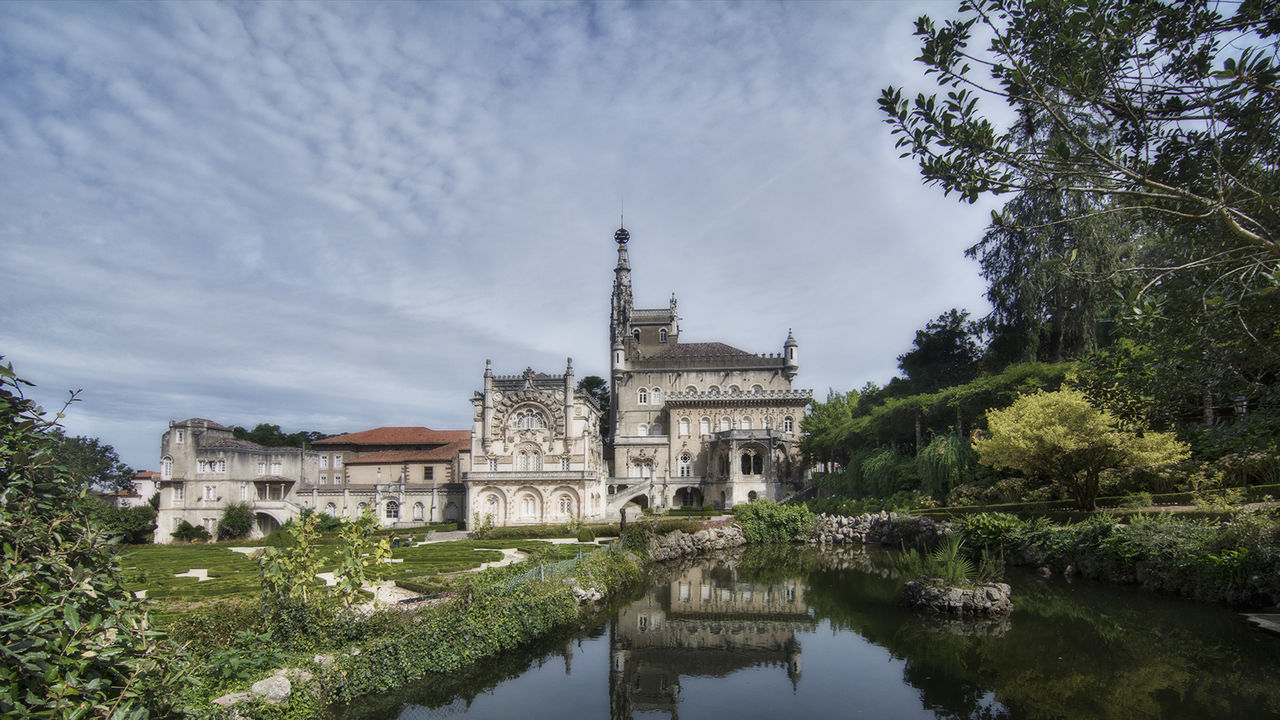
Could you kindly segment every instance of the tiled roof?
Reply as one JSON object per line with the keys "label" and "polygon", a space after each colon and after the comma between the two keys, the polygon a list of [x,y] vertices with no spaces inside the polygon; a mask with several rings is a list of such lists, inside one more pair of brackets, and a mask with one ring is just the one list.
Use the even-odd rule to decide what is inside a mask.
{"label": "tiled roof", "polygon": [[[224,449],[225,450],[251,450],[264,451],[269,448],[247,440],[231,438],[225,438],[206,443],[201,443],[200,450]],[[276,448],[291,450],[296,448]]]}
{"label": "tiled roof", "polygon": [[468,450],[470,440],[459,442],[424,450],[389,450],[377,452],[346,460],[346,465],[400,464],[414,462],[427,462],[450,461],[460,451]]}
{"label": "tiled roof", "polygon": [[756,357],[750,353],[719,342],[703,342],[701,343],[678,343],[657,353],[652,357]]}
{"label": "tiled roof", "polygon": [[146,480],[158,479],[159,475],[156,471],[140,471],[135,474],[135,479]]}
{"label": "tiled roof", "polygon": [[470,431],[439,431],[424,427],[382,427],[369,430],[326,438],[314,442],[313,446],[353,444],[358,445],[413,445],[446,444],[464,441],[470,443]]}
{"label": "tiled roof", "polygon": [[229,428],[213,421],[202,418],[189,418],[189,419],[173,423],[175,427],[204,427],[215,430],[231,430]]}

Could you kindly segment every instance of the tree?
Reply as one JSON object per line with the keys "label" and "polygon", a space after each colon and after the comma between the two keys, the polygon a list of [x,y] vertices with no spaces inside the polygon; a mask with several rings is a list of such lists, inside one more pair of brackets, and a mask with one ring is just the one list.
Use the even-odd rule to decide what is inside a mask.
{"label": "tree", "polygon": [[[972,203],[982,194],[1037,190],[1080,193],[1100,199],[1102,213],[1136,211],[1189,226],[1177,240],[1197,250],[1187,266],[1215,265],[1225,269],[1273,264],[1280,259],[1280,216],[1275,207],[1280,151],[1280,94],[1277,90],[1277,55],[1280,14],[1266,0],[1249,0],[1229,5],[1199,0],[1166,3],[1159,0],[962,0],[959,17],[939,27],[926,15],[916,21],[916,36],[924,40],[919,60],[946,96],[920,94],[910,101],[894,86],[884,89],[879,102],[905,155],[916,158],[925,181]],[[994,98],[1009,105],[1021,123],[1044,123],[1034,133],[1015,127],[1001,131],[978,107],[981,100]],[[992,37],[985,53],[969,47],[976,33]],[[1195,245],[1196,236],[1214,239]]]}
{"label": "tree", "polygon": [[157,634],[148,630],[143,605],[121,584],[121,570],[108,544],[108,535],[87,518],[88,487],[57,460],[57,413],[52,420],[21,392],[25,383],[9,366],[0,366],[0,547],[0,643],[6,658],[0,665],[0,714],[9,717],[44,718],[114,718],[134,720],[167,716],[166,697],[178,696],[172,655]]}
{"label": "tree", "polygon": [[952,309],[926,324],[925,328],[916,332],[913,349],[898,357],[898,366],[910,381],[912,390],[917,393],[932,392],[943,387],[961,384],[973,379],[977,375],[980,347],[976,339],[976,329],[968,319],[967,311]]}
{"label": "tree", "polygon": [[279,426],[274,424],[260,423],[250,431],[238,425],[232,428],[233,436],[238,439],[247,440],[268,447],[294,447],[301,448],[327,436],[326,434],[314,431],[299,431],[291,433],[284,433]]}
{"label": "tree", "polygon": [[1095,510],[1101,472],[1108,469],[1159,466],[1185,459],[1189,454],[1188,448],[1170,433],[1140,432],[1122,429],[1114,416],[1091,405],[1083,393],[1076,390],[1060,390],[1053,392],[1042,391],[1020,397],[1006,409],[987,412],[988,433],[973,443],[981,463],[997,469],[1010,469],[1046,478],[1063,486],[1084,509]]}
{"label": "tree", "polygon": [[69,438],[60,428],[52,428],[49,433],[56,461],[78,482],[84,486],[105,491],[132,489],[135,471],[120,460],[113,447],[94,438],[78,436]]}
{"label": "tree", "polygon": [[248,536],[252,530],[255,520],[255,515],[251,507],[245,503],[231,503],[224,508],[223,513],[218,525],[217,534],[217,540],[227,540],[243,538]]}
{"label": "tree", "polygon": [[582,377],[576,388],[579,392],[583,392],[595,400],[601,411],[600,431],[603,438],[609,438],[609,430],[611,399],[608,381],[598,376],[590,375]]}

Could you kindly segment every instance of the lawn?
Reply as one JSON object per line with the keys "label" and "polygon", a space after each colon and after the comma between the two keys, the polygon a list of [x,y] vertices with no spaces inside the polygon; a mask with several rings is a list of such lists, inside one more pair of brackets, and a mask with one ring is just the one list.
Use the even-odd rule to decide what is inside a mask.
{"label": "lawn", "polygon": [[[256,597],[260,591],[257,563],[249,556],[228,548],[244,545],[228,544],[153,545],[129,546],[122,550],[121,563],[126,587],[131,591],[145,590],[150,600],[185,602]],[[577,545],[552,546],[548,543],[534,540],[514,539],[510,540],[463,540],[392,549],[393,562],[382,567],[382,579],[406,580],[471,569],[503,558],[500,548],[512,548],[528,553],[540,550],[551,554],[550,561],[577,554]],[[321,571],[332,571],[337,564],[336,549],[339,539],[331,536],[316,542],[322,552],[332,556]],[[193,577],[174,577],[196,568],[208,570],[209,580],[199,581]]]}

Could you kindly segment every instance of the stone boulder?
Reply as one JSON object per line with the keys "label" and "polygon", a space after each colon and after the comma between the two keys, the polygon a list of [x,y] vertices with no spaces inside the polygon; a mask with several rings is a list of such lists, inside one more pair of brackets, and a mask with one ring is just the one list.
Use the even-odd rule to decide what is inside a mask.
{"label": "stone boulder", "polygon": [[676,531],[651,538],[650,543],[650,556],[655,561],[664,561],[702,554],[709,551],[730,549],[745,544],[746,540],[739,525],[732,524],[716,528],[700,530],[692,534]]}
{"label": "stone boulder", "polygon": [[903,588],[900,602],[903,606],[921,611],[949,615],[999,616],[1009,614],[1013,610],[1010,585],[1003,583],[993,583],[970,588],[953,587],[934,584],[927,581],[908,581]]}

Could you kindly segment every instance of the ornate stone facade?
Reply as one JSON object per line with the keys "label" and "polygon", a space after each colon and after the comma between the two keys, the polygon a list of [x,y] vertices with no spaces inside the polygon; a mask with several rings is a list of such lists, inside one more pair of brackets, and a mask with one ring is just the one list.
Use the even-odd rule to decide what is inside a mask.
{"label": "ornate stone facade", "polygon": [[614,236],[619,251],[612,297],[610,333],[612,356],[610,510],[629,505],[658,508],[710,505],[724,509],[758,498],[780,499],[801,485],[805,476],[797,446],[801,420],[812,391],[791,389],[798,370],[798,344],[789,332],[779,353],[754,354],[717,342],[681,342],[676,299],[673,294],[667,307],[645,309],[633,307],[631,275],[628,253],[629,231],[620,228]]}
{"label": "ornate stone facade", "polygon": [[468,519],[500,525],[538,524],[601,519],[604,508],[605,490],[599,407],[589,395],[576,390],[571,358],[563,375],[548,375],[528,369],[521,375],[495,376],[487,361],[482,389],[471,398],[474,410],[470,457],[471,467],[466,476]]}

